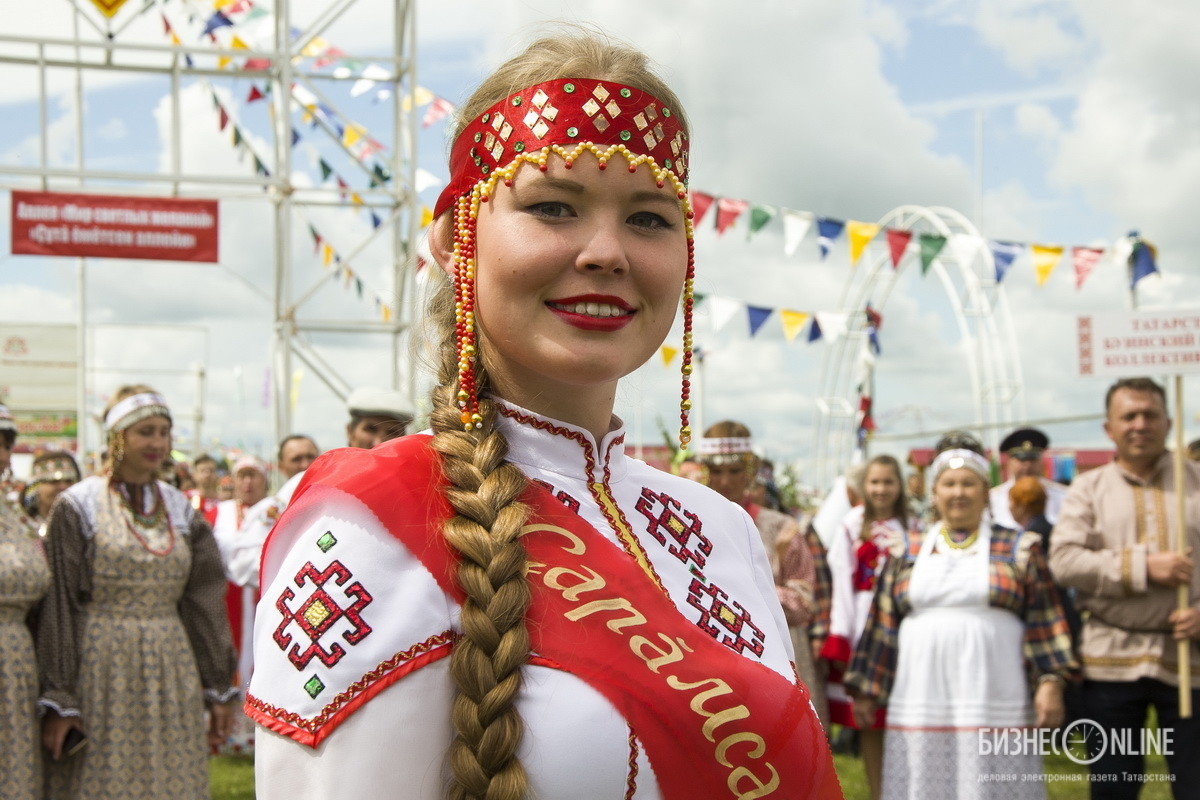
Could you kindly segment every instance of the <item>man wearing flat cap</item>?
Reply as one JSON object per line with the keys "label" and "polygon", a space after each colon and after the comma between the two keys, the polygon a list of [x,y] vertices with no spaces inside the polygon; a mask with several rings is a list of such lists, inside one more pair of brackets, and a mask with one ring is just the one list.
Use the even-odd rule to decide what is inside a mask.
{"label": "man wearing flat cap", "polygon": [[403,393],[395,390],[371,387],[360,387],[352,392],[347,399],[347,403],[350,419],[347,425],[347,446],[369,449],[383,442],[404,435],[408,424],[413,421],[413,414]]}
{"label": "man wearing flat cap", "polygon": [[1030,427],[1015,430],[1006,436],[1000,444],[1000,450],[1007,458],[1006,481],[990,490],[990,508],[994,523],[1013,529],[1021,528],[1013,517],[1009,503],[1009,492],[1016,480],[1029,476],[1038,478],[1046,493],[1045,516],[1052,526],[1057,521],[1068,487],[1043,476],[1043,455],[1049,444],[1049,439],[1042,431]]}

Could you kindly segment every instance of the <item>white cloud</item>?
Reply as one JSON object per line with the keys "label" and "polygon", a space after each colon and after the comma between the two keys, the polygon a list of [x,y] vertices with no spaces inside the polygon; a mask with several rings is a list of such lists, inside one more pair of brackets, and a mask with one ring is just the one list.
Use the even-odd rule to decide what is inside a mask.
{"label": "white cloud", "polygon": [[1022,74],[1033,75],[1045,68],[1075,61],[1084,53],[1085,45],[1077,33],[1067,30],[1071,15],[1069,3],[1059,0],[980,0],[974,23],[982,39],[987,43],[1000,49],[1010,64]]}

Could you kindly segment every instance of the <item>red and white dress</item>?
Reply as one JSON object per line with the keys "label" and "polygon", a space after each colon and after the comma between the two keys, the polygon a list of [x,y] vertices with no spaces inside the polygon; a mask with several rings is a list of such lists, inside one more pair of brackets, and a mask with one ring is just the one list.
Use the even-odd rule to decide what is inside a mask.
{"label": "red and white dress", "polygon": [[[517,706],[525,727],[518,754],[531,780],[530,796],[639,798],[736,797],[776,770],[776,787],[756,797],[841,798],[827,746],[803,688],[795,686],[791,643],[760,536],[746,512],[701,485],[655,469],[626,455],[620,427],[597,442],[587,431],[502,403],[498,424],[509,444],[507,458],[531,479],[522,501],[533,507],[522,538],[529,553],[533,655],[524,668]],[[392,440],[371,450],[343,449],[329,452],[312,465],[265,546],[255,641],[256,657],[246,708],[259,724],[256,747],[256,792],[264,800],[314,796],[441,800],[447,791],[453,686],[447,657],[460,633],[461,592],[451,578],[456,557],[446,546],[439,527],[450,511],[437,486],[444,479],[427,435]],[[765,721],[769,747],[759,751],[753,734],[735,729]],[[744,697],[749,716],[713,714]],[[719,761],[754,759],[747,770],[730,772]],[[681,670],[697,667],[712,678],[689,681]],[[558,557],[579,559],[573,567],[558,565]],[[642,663],[651,652],[668,655]]]}
{"label": "red and white dress", "polygon": [[[258,600],[257,587],[236,580],[230,568],[244,533],[243,528],[250,506],[232,499],[218,502],[213,531],[227,579],[226,608],[233,640],[237,652],[238,683],[243,692],[247,689],[254,667],[253,637],[255,608]],[[253,727],[249,720],[239,719],[235,724],[235,729],[224,751],[234,753],[244,753],[253,750]]]}
{"label": "red and white dress", "polygon": [[[878,578],[886,562],[888,544],[891,537],[905,530],[899,518],[872,521],[868,538],[862,535],[865,513],[865,506],[859,505],[849,511],[830,543],[828,561],[832,579],[830,631],[822,650],[822,657],[828,661],[849,664],[868,617]],[[858,728],[853,718],[853,702],[842,683],[842,669],[831,670],[827,686],[831,722]],[[886,709],[879,708],[873,728],[882,728],[886,718]]]}

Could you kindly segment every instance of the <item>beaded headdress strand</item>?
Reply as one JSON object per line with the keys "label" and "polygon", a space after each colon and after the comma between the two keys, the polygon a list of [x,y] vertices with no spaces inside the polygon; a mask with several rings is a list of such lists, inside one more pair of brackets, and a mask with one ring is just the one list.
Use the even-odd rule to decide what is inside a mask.
{"label": "beaded headdress strand", "polygon": [[523,163],[545,170],[551,153],[561,157],[569,170],[584,151],[594,154],[602,171],[619,155],[632,173],[643,163],[649,167],[659,188],[671,184],[684,210],[688,259],[683,298],[684,323],[680,443],[686,449],[692,437],[689,424],[694,262],[692,214],[686,188],[688,165],[688,137],[674,110],[640,89],[609,81],[573,78],[552,80],[523,89],[498,102],[465,126],[453,146],[450,160],[451,180],[434,207],[435,216],[454,206],[454,277],[456,312],[457,398],[465,431],[482,426],[476,383],[475,271],[476,223],[481,203],[487,203],[499,181],[508,186]]}

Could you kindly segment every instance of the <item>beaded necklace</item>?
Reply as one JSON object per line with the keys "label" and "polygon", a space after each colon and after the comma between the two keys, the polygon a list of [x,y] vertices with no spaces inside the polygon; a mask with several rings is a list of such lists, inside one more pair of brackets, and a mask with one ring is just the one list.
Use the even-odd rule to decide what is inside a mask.
{"label": "beaded necklace", "polygon": [[[174,530],[167,513],[161,491],[156,483],[152,484],[154,500],[151,510],[147,513],[141,512],[134,506],[129,488],[125,483],[117,483],[118,491],[121,498],[126,527],[144,550],[158,557],[166,556],[172,552],[175,542]],[[165,549],[156,549],[151,545],[142,531],[147,533],[160,531],[164,524],[168,535]]]}
{"label": "beaded necklace", "polygon": [[971,547],[977,541],[979,534],[979,529],[977,528],[963,539],[960,542],[955,540],[948,526],[944,523],[941,524],[941,535],[946,544],[953,549],[958,550],[965,550]]}

